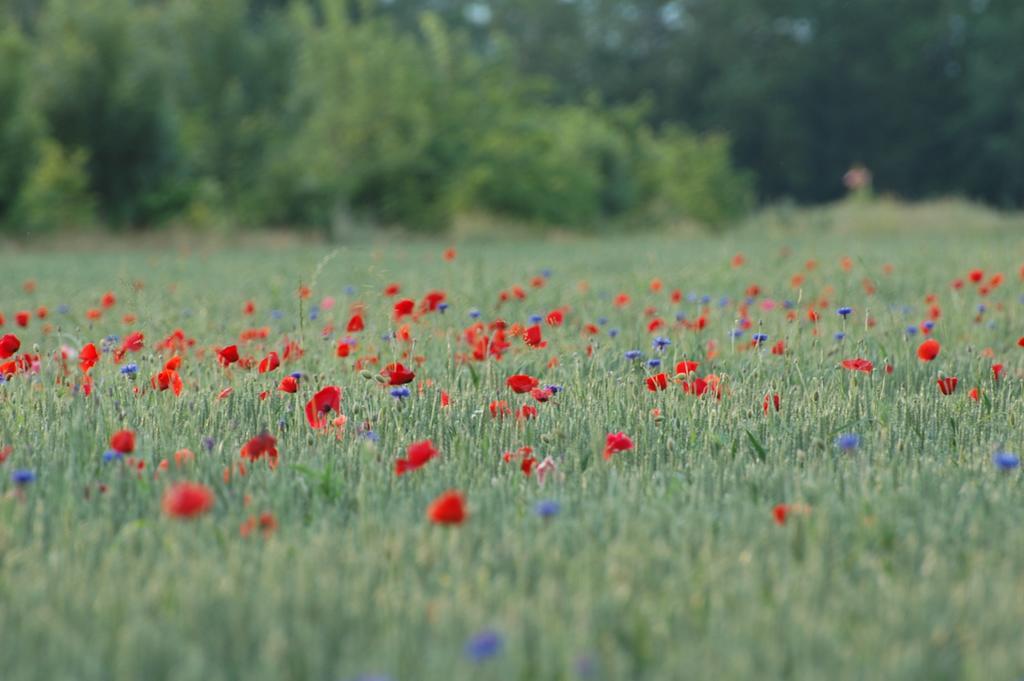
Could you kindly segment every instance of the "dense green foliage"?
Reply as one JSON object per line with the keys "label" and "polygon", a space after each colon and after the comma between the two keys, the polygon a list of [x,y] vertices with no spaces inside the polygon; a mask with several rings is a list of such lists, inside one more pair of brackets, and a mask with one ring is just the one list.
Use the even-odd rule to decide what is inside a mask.
{"label": "dense green foliage", "polygon": [[856,162],[872,168],[878,188],[912,198],[952,193],[963,194],[999,205],[1024,206],[1024,154],[1024,52],[1017,48],[1024,33],[1024,3],[1014,0],[621,0],[405,0],[382,4],[407,27],[424,7],[436,8],[452,24],[472,25],[483,43],[492,30],[510,36],[526,72],[551,77],[559,84],[556,94],[565,102],[596,92],[611,104],[650,98],[650,120],[657,125],[683,123],[698,131],[721,130],[732,136],[736,162],[756,173],[761,195],[819,202],[842,195],[842,174]]}
{"label": "dense green foliage", "polygon": [[586,96],[569,101],[554,96],[560,86],[545,77],[523,75],[517,47],[494,33],[482,48],[466,30],[446,24],[435,14],[417,11],[411,25],[373,10],[376,4],[349,0],[270,2],[247,0],[53,0],[38,3],[0,2],[0,222],[15,235],[98,220],[118,226],[142,226],[175,220],[201,226],[268,224],[330,227],[362,223],[400,224],[413,230],[445,228],[459,212],[481,211],[533,222],[594,229],[606,224],[688,219],[720,227],[751,207],[751,179],[733,169],[725,137],[703,137],[677,128],[656,131],[646,119],[645,105],[632,102],[611,106]]}
{"label": "dense green foliage", "polygon": [[[148,681],[352,681],[374,673],[399,681],[758,679],[1014,680],[1024,672],[1020,559],[1024,552],[1024,488],[1020,470],[1000,471],[991,460],[996,449],[1021,452],[1024,351],[1015,344],[1023,326],[1020,231],[978,229],[969,237],[925,230],[915,233],[813,239],[757,229],[738,237],[670,243],[650,238],[460,247],[453,263],[442,260],[442,243],[359,245],[332,255],[313,249],[180,255],[107,249],[101,254],[30,254],[3,259],[0,302],[25,351],[41,353],[39,375],[19,373],[0,385],[0,450],[12,446],[0,468],[0,664],[3,680]],[[458,362],[471,308],[512,323],[568,305],[563,326],[542,326],[548,347],[531,350],[517,337],[502,360]],[[91,398],[72,387],[82,374],[73,358],[66,375],[55,353],[131,329],[145,331],[145,346],[116,366],[106,352],[94,369]],[[451,307],[409,323],[415,345],[381,338],[396,328],[383,287],[394,280],[410,298],[443,288]],[[685,358],[722,377],[723,399],[645,389],[644,378]],[[355,369],[356,357],[379,356],[374,372],[406,351],[426,356],[402,400]],[[302,405],[317,388],[340,385],[348,422],[342,438],[309,429]],[[269,374],[219,365],[212,348],[234,342],[257,359],[288,340],[301,343],[305,352]],[[161,514],[161,496],[181,479],[210,485],[216,504],[206,516],[181,521]],[[157,344],[177,327],[197,342],[183,353],[181,397],[149,387],[168,356]],[[239,447],[265,427],[277,436],[281,463],[272,471],[263,459],[226,483],[221,472],[240,463]],[[466,493],[470,518],[459,527],[433,527],[424,516],[430,500],[449,487]],[[905,328],[928,317],[930,292],[942,311],[934,331],[943,353],[923,365]],[[647,305],[671,323],[659,370],[623,358],[629,348],[652,356]],[[559,466],[542,487],[501,455],[526,444]],[[545,404],[510,392],[504,378],[520,371],[565,388]],[[393,464],[410,442],[431,438],[442,454],[420,469],[396,478]],[[103,461],[112,431],[133,428],[144,473],[119,460]],[[334,351],[354,303],[365,304],[366,326],[351,357],[337,358]],[[503,651],[476,664],[462,652],[468,637],[491,628],[505,638]],[[949,288],[971,266],[1007,276],[982,299],[974,284]],[[491,418],[488,403],[536,404],[536,419]],[[753,283],[761,287],[745,336],[729,339]],[[262,512],[275,515],[276,532],[240,537],[239,526]],[[622,430],[632,437],[636,448],[602,458],[605,434]],[[676,311],[696,319],[705,293],[711,300],[703,332],[675,324]],[[49,318],[15,328],[12,311],[48,305]],[[85,316],[109,288],[118,301],[95,322]],[[778,526],[772,508],[782,503],[810,506]],[[273,389],[291,371],[303,372],[298,395]],[[875,361],[871,375],[839,368],[849,356]],[[960,388],[946,397],[935,388],[938,374],[959,376]],[[497,307],[498,293],[519,282],[529,295]],[[533,511],[538,500],[560,501],[561,513],[544,520]],[[827,296],[817,327],[806,319],[806,306]],[[244,328],[268,326],[268,338],[241,343]],[[860,448],[841,452],[835,438],[860,433]],[[19,489],[10,477],[18,469],[37,475]],[[755,329],[771,337],[760,351],[748,343]],[[761,409],[770,392],[781,395],[780,411]],[[195,461],[176,465],[173,453],[187,446]],[[542,289],[528,283],[546,267],[553,269]],[[793,321],[780,301],[802,299]],[[604,316],[609,320],[593,337],[583,330]],[[618,291],[633,297],[624,308],[611,304]],[[855,308],[845,322],[833,309],[840,304]],[[139,365],[134,379],[118,370],[129,362]],[[1005,364],[1000,381],[992,381],[994,360]],[[794,272],[806,277],[799,292],[790,285]],[[729,265],[739,250],[747,264]]]}

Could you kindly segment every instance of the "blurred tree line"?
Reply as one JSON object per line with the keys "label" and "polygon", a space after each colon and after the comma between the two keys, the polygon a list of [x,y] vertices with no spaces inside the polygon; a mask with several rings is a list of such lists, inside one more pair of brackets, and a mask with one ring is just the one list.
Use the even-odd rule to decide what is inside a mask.
{"label": "blurred tree line", "polygon": [[0,0],[0,223],[17,234],[94,221],[135,228],[175,220],[197,225],[254,224],[321,226],[361,220],[427,230],[444,228],[461,212],[481,211],[544,224],[589,227],[690,219],[714,226],[726,224],[761,199],[829,200],[843,193],[842,174],[856,162],[869,167],[879,188],[913,198],[955,192],[1005,206],[1024,205],[1024,51],[1024,3],[1010,0],[410,0]]}
{"label": "blurred tree line", "polygon": [[482,0],[390,0],[386,9],[407,27],[418,9],[428,6],[452,23],[475,25],[477,39],[485,43],[493,30],[506,35],[516,46],[521,69],[557,81],[557,101],[574,101],[595,92],[610,106],[646,97],[651,105],[644,120],[656,126],[683,124],[691,129],[723,131],[733,139],[733,160],[755,173],[760,198],[824,201],[843,194],[842,174],[857,162],[869,167],[879,188],[910,198],[959,193],[1003,207],[1024,205],[1024,2],[1013,0]]}
{"label": "blurred tree line", "polygon": [[716,134],[699,135],[676,125],[653,127],[647,120],[650,107],[641,100],[611,104],[594,95],[565,99],[550,76],[525,74],[515,44],[494,30],[483,42],[462,24],[453,25],[425,6],[400,17],[380,10],[387,6],[370,0],[0,0],[0,224],[19,235],[95,221],[129,229],[175,221],[198,226],[239,225],[328,226],[342,224],[399,224],[411,229],[441,230],[462,212],[483,212],[536,223],[588,228],[684,218],[719,226],[751,207],[751,179],[732,165],[727,137]]}

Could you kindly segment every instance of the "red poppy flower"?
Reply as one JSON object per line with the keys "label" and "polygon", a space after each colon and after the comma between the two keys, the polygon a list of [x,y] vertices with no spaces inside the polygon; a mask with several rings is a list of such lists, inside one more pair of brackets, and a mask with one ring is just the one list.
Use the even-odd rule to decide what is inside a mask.
{"label": "red poppy flower", "polygon": [[144,341],[144,333],[137,331],[133,331],[126,337],[120,348],[114,351],[114,358],[115,362],[119,363],[127,352],[138,352],[143,349]]}
{"label": "red poppy flower", "polygon": [[860,358],[856,358],[854,359],[847,359],[842,361],[842,366],[847,369],[853,371],[860,371],[866,373],[871,373],[874,367],[873,363],[866,359]]}
{"label": "red poppy flower", "polygon": [[218,359],[221,364],[226,367],[231,365],[239,360],[239,354],[237,345],[230,345],[228,346],[217,350]]}
{"label": "red poppy flower", "polygon": [[407,472],[418,469],[437,456],[439,452],[433,445],[431,440],[426,440],[414,443],[408,446],[405,459],[396,459],[395,470],[395,474],[399,476]]}
{"label": "red poppy flower", "polygon": [[427,515],[431,523],[448,525],[455,524],[461,524],[468,516],[463,495],[456,491],[447,491],[435,499],[428,508]]}
{"label": "red poppy flower", "polygon": [[100,355],[93,343],[87,343],[79,353],[79,366],[82,372],[87,372],[98,362]]}
{"label": "red poppy flower", "polygon": [[528,404],[520,407],[516,414],[516,418],[519,420],[529,420],[537,417],[538,413],[537,408]]}
{"label": "red poppy flower", "polygon": [[439,305],[446,299],[446,294],[441,291],[431,291],[426,294],[421,302],[421,310],[428,312],[432,312],[437,310]]}
{"label": "red poppy flower", "polygon": [[456,257],[456,250],[453,248],[447,248],[443,253],[444,260],[449,261],[453,261]]}
{"label": "red poppy flower", "polygon": [[259,362],[258,369],[259,373],[266,373],[274,370],[280,366],[280,361],[278,353],[275,351],[271,351],[264,359]]}
{"label": "red poppy flower", "polygon": [[949,395],[953,393],[957,387],[958,379],[955,377],[945,377],[939,379],[937,381],[940,392],[944,395]]}
{"label": "red poppy flower", "polygon": [[502,400],[495,400],[490,403],[489,408],[492,417],[496,418],[511,415],[512,412],[506,401]]}
{"label": "red poppy flower", "polygon": [[5,359],[11,357],[18,351],[21,346],[20,338],[13,334],[7,334],[0,338],[0,359]]}
{"label": "red poppy flower", "polygon": [[353,346],[353,342],[350,338],[346,338],[339,341],[336,350],[336,356],[344,358],[350,356]]}
{"label": "red poppy flower", "polygon": [[776,393],[772,395],[766,395],[763,402],[763,410],[766,415],[769,411],[769,407],[773,405],[776,412],[780,411],[780,401],[781,403],[780,394]]}
{"label": "red poppy flower", "polygon": [[391,297],[397,295],[400,291],[400,286],[396,283],[391,283],[385,287],[384,292],[384,296]]}
{"label": "red poppy flower", "polygon": [[780,340],[775,343],[770,352],[774,355],[781,355],[785,354],[785,346],[784,341]]}
{"label": "red poppy flower", "polygon": [[115,451],[122,453],[130,453],[134,451],[135,447],[135,432],[128,430],[121,430],[112,435],[110,441],[110,447]]}
{"label": "red poppy flower", "polygon": [[400,319],[405,316],[413,313],[415,306],[415,301],[408,299],[403,299],[396,302],[393,307],[393,315],[396,320]]}
{"label": "red poppy flower", "polygon": [[524,331],[523,336],[524,342],[529,346],[535,348],[541,348],[546,347],[547,343],[542,340],[542,333],[540,325],[534,325],[529,327]]}
{"label": "red poppy flower", "polygon": [[992,364],[993,380],[998,381],[1001,373],[1004,369],[1004,365],[1000,363]]}
{"label": "red poppy flower", "polygon": [[175,396],[179,396],[183,388],[183,382],[176,370],[165,368],[151,378],[151,384],[155,390],[163,391],[171,389]]}
{"label": "red poppy flower", "polygon": [[695,371],[699,366],[699,362],[691,361],[682,361],[677,363],[675,369],[677,375],[681,374],[686,375]]}
{"label": "red poppy flower", "polygon": [[263,457],[266,456],[270,462],[271,468],[275,468],[279,454],[276,445],[276,438],[265,431],[250,440],[240,449],[240,456],[254,463]]}
{"label": "red poppy flower", "polygon": [[202,484],[187,482],[182,482],[171,487],[165,492],[162,504],[164,512],[171,517],[182,518],[192,518],[207,512],[214,506],[214,494],[210,488]]}
{"label": "red poppy flower", "polygon": [[327,386],[315,394],[306,405],[305,410],[306,416],[310,426],[315,429],[325,428],[328,424],[327,412],[340,412],[341,390],[338,386]]}
{"label": "red poppy flower", "polygon": [[969,272],[968,277],[972,283],[976,283],[980,282],[983,278],[984,274],[983,270],[979,269],[973,269]]}
{"label": "red poppy flower", "polygon": [[660,373],[646,378],[646,385],[648,390],[652,392],[656,392],[660,390],[665,390],[668,386],[668,376],[664,373]]}
{"label": "red poppy flower", "polygon": [[606,438],[606,446],[604,450],[604,457],[606,460],[611,458],[613,454],[623,451],[629,450],[633,448],[634,444],[630,438],[622,432],[616,433],[609,433]]}
{"label": "red poppy flower", "polygon": [[18,326],[23,327],[27,327],[31,318],[31,313],[27,311],[20,311],[15,313],[15,321]]}
{"label": "red poppy flower", "polygon": [[917,356],[922,361],[929,362],[933,360],[939,355],[941,348],[939,342],[931,338],[924,341],[917,350]]}
{"label": "red poppy flower", "polygon": [[355,333],[364,330],[365,326],[364,317],[358,313],[353,315],[347,323],[346,330],[349,333]]}
{"label": "red poppy flower", "polygon": [[298,389],[298,381],[294,376],[288,375],[283,378],[278,386],[277,390],[282,392],[291,393],[296,393]]}
{"label": "red poppy flower", "polygon": [[778,504],[773,509],[773,515],[775,523],[779,525],[784,525],[790,510],[788,504]]}
{"label": "red poppy flower", "polygon": [[553,395],[553,393],[550,389],[544,388],[543,389],[538,387],[533,389],[530,393],[532,398],[541,403],[547,402]]}
{"label": "red poppy flower", "polygon": [[539,385],[538,379],[527,375],[518,374],[508,377],[506,381],[507,386],[517,393],[528,393]]}
{"label": "red poppy flower", "polygon": [[415,373],[408,369],[400,363],[392,363],[385,366],[380,373],[384,377],[388,380],[388,385],[395,386],[409,383],[415,379]]}
{"label": "red poppy flower", "polygon": [[546,318],[547,324],[551,326],[559,326],[563,324],[564,320],[564,310],[560,309],[556,309],[549,312]]}

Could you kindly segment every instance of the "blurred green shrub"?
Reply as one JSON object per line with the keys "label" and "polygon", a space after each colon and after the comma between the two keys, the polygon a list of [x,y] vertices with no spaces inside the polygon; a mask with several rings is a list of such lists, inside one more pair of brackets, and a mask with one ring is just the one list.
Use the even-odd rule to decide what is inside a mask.
{"label": "blurred green shrub", "polygon": [[95,224],[95,201],[89,192],[88,159],[87,153],[81,149],[68,152],[56,142],[48,139],[41,142],[38,160],[25,181],[14,209],[14,222],[19,234],[35,235],[60,229],[70,229]]}
{"label": "blurred green shrub", "polygon": [[[485,211],[522,221],[584,229],[690,219],[716,226],[726,224],[750,205],[750,184],[729,164],[727,140],[671,130],[658,134],[645,124],[645,108],[555,101],[550,82],[523,76],[514,50],[497,36],[480,45],[469,32],[455,31],[431,13],[420,14],[414,30],[402,28],[361,0],[255,2],[247,0],[47,0],[27,19],[8,21],[0,36],[0,223],[67,226],[92,217],[115,226],[144,226],[174,219],[207,228],[268,224],[327,228],[336,223],[384,224],[425,231],[444,230],[461,211]],[[46,196],[56,197],[52,209],[44,206]]]}

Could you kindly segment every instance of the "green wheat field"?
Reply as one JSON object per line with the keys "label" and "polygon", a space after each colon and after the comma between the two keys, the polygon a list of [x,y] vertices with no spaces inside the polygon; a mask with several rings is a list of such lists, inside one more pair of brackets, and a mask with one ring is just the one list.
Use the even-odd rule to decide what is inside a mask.
{"label": "green wheat field", "polygon": [[[775,227],[720,237],[654,237],[454,243],[397,239],[344,247],[220,248],[203,252],[149,248],[0,254],[0,298],[8,356],[0,360],[0,679],[7,681],[198,681],[826,679],[1020,679],[1024,674],[1024,493],[1017,454],[1024,450],[1024,233],[1007,228],[818,234]],[[434,456],[398,476],[395,463],[428,439]],[[329,385],[341,389],[340,405],[326,409],[313,396]],[[248,442],[265,433],[278,454],[244,452]],[[133,451],[118,451],[110,441],[119,430],[135,433]],[[930,362],[917,352],[927,338],[942,348]],[[526,376],[527,392],[512,390],[510,376]],[[454,491],[446,514],[434,502]]]}

